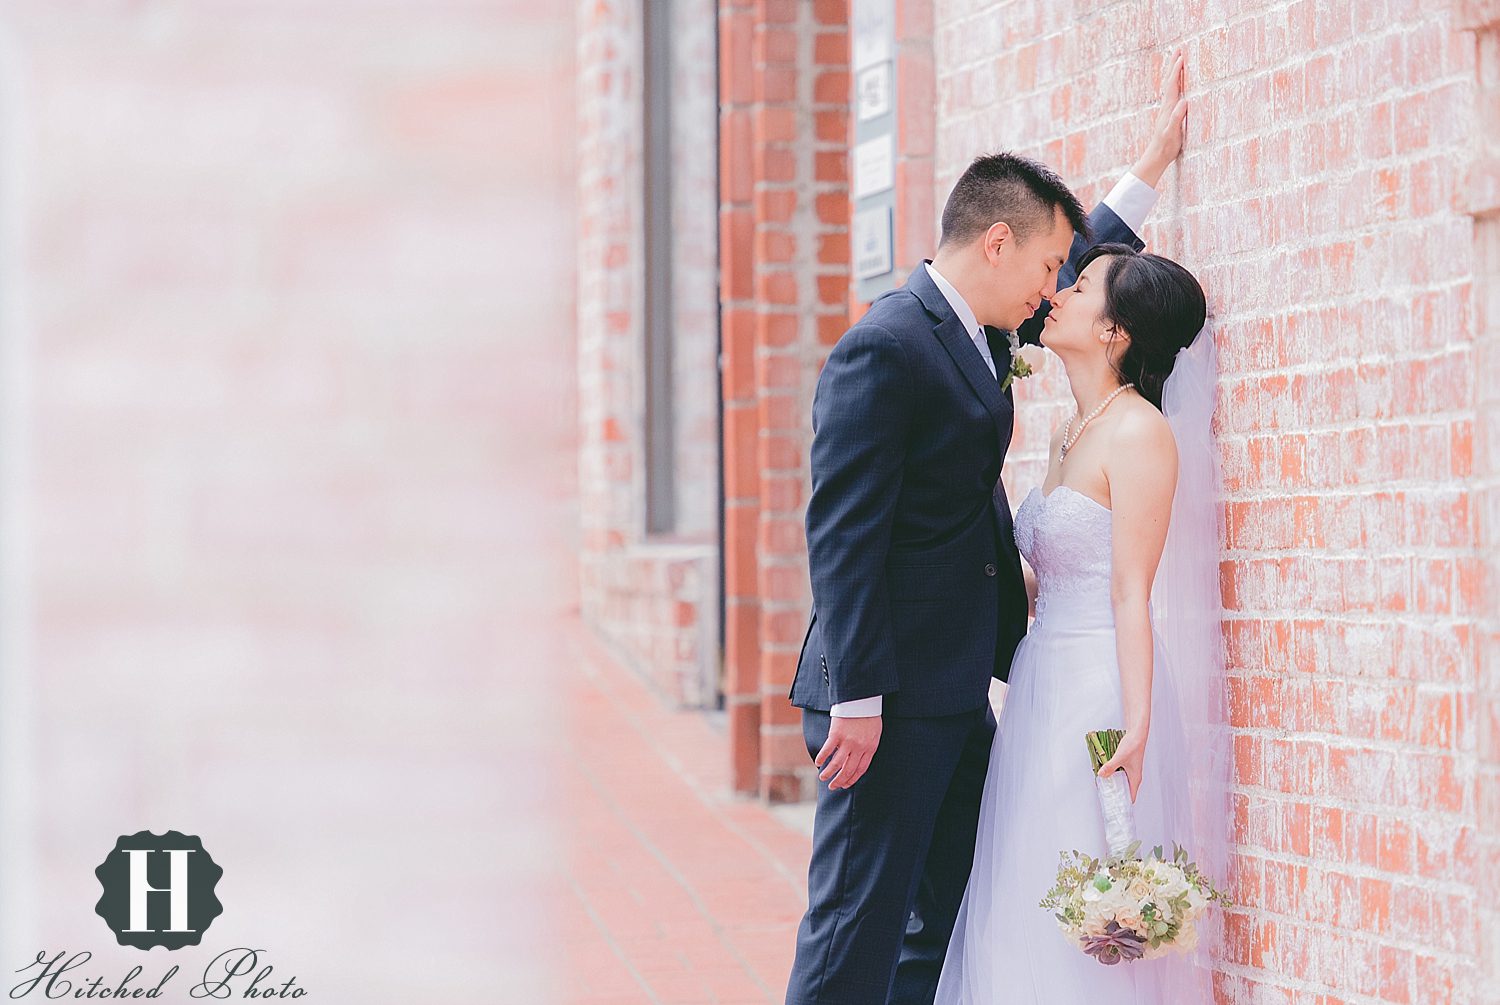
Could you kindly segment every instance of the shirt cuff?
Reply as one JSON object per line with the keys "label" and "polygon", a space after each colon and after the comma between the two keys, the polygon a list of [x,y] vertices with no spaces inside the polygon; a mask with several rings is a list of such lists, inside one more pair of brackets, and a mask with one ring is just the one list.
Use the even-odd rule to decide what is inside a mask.
{"label": "shirt cuff", "polygon": [[1159,199],[1160,193],[1128,170],[1103,201],[1117,216],[1139,236],[1147,217]]}
{"label": "shirt cuff", "polygon": [[849,718],[881,716],[883,709],[883,694],[832,704],[830,712],[833,717]]}

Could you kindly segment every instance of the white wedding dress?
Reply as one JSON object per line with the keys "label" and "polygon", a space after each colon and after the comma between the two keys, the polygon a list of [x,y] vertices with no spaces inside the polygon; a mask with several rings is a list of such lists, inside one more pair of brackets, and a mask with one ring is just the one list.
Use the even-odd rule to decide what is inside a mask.
{"label": "white wedding dress", "polygon": [[[1061,485],[1047,495],[1035,488],[1020,506],[1015,519],[1016,542],[1038,577],[1036,619],[1015,654],[983,793],[974,864],[936,993],[936,1005],[1198,1005],[1213,1001],[1207,971],[1186,954],[1106,966],[1089,957],[1063,936],[1050,912],[1038,905],[1055,882],[1060,852],[1076,849],[1102,859],[1107,853],[1101,811],[1084,737],[1091,730],[1124,727],[1111,598],[1111,511],[1093,499]],[[1181,719],[1158,635],[1150,736],[1134,815],[1143,851],[1161,843],[1170,855],[1174,840],[1192,851],[1191,817],[1184,798],[1185,764],[1161,762],[1152,752],[1163,746],[1183,751]],[[1203,919],[1217,925],[1216,910]],[[1157,742],[1175,731],[1172,744]]]}

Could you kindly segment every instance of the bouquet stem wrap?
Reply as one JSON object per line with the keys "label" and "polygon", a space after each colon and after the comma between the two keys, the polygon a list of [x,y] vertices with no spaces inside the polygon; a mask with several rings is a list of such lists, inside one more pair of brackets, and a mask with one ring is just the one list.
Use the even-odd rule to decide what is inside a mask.
{"label": "bouquet stem wrap", "polygon": [[1122,771],[1115,771],[1110,777],[1102,777],[1098,773],[1102,766],[1114,757],[1125,732],[1116,728],[1088,732],[1085,737],[1104,820],[1106,841],[1110,856],[1125,855],[1136,840],[1133,806],[1130,798],[1128,776]]}
{"label": "bouquet stem wrap", "polygon": [[1106,840],[1110,856],[1123,855],[1136,840],[1133,806],[1130,799],[1128,778],[1123,771],[1117,771],[1109,777],[1094,776],[1104,819]]}

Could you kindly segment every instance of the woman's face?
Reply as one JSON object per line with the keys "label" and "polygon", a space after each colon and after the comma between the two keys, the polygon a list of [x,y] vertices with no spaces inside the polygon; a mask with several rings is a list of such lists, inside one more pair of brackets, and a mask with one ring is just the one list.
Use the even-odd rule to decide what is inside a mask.
{"label": "woman's face", "polygon": [[1111,256],[1105,255],[1093,260],[1078,277],[1073,286],[1058,291],[1051,299],[1051,310],[1044,322],[1040,338],[1042,344],[1055,352],[1094,353],[1106,351],[1112,334],[1111,326],[1101,318],[1105,303],[1105,277],[1111,263]]}

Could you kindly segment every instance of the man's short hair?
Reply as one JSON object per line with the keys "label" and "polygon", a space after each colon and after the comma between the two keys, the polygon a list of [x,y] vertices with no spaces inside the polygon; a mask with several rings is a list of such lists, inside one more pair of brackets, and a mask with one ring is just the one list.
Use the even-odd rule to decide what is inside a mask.
{"label": "man's short hair", "polygon": [[1024,243],[1037,233],[1051,233],[1057,209],[1061,209],[1074,230],[1088,237],[1087,217],[1080,202],[1056,173],[1041,163],[1009,152],[1002,152],[977,157],[959,178],[948,198],[941,219],[941,245],[965,244],[980,237],[996,222],[1007,222],[1019,243]]}

